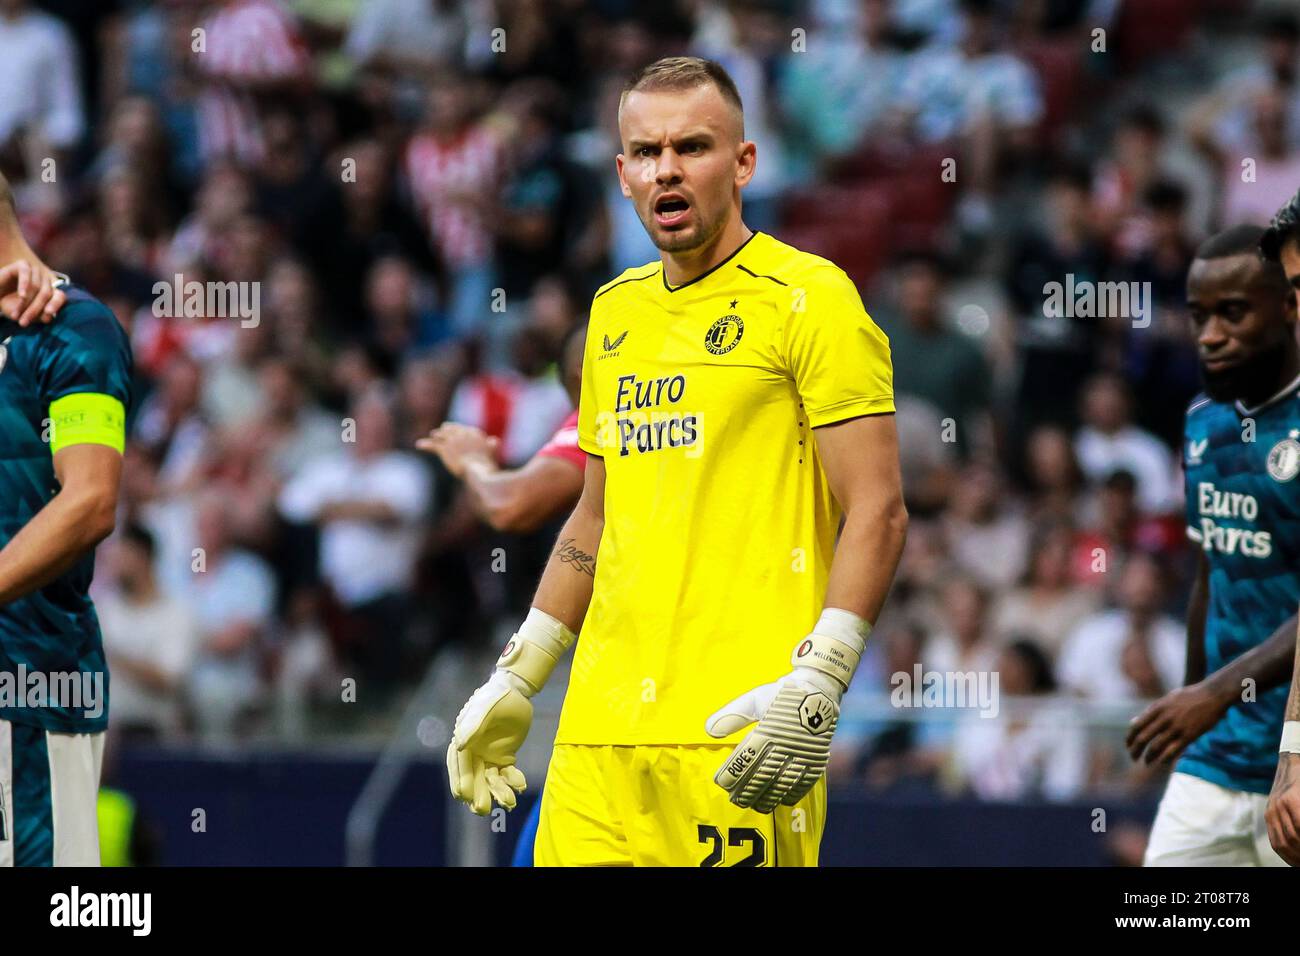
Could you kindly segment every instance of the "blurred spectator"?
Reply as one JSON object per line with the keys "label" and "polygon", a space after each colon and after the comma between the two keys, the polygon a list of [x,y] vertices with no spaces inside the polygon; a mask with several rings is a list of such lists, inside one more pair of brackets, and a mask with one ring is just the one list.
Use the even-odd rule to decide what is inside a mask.
{"label": "blurred spectator", "polygon": [[1105,477],[1084,508],[1085,517],[1076,540],[1073,564],[1076,581],[1093,587],[1105,588],[1109,570],[1121,565],[1134,550],[1166,555],[1182,546],[1184,537],[1181,516],[1172,513],[1159,517],[1148,516],[1140,510],[1137,481],[1131,472],[1121,469]]}
{"label": "blurred spectator", "polygon": [[475,108],[468,82],[456,74],[440,76],[432,85],[427,101],[424,123],[407,144],[403,163],[413,196],[425,222],[428,235],[446,265],[452,287],[448,310],[454,331],[462,335],[479,332],[492,316],[491,291],[495,280],[492,259],[492,235],[487,215],[503,176],[501,149],[493,133],[475,118]]}
{"label": "blurred spectator", "polygon": [[1097,610],[1098,600],[1095,593],[1078,586],[1074,579],[1072,566],[1074,531],[1066,524],[1038,525],[1031,547],[1027,571],[1019,587],[1006,593],[997,604],[993,614],[993,628],[1002,642],[1008,642],[1014,637],[1030,641],[1051,661],[1055,660],[1061,646],[1083,621]]}
{"label": "blurred spectator", "polygon": [[570,400],[555,373],[552,351],[547,339],[537,329],[525,326],[515,337],[513,347],[514,368],[507,373],[469,372],[456,389],[449,414],[451,421],[474,426],[500,441],[501,463],[508,467],[519,467],[542,447],[571,410]]}
{"label": "blurred spectator", "polygon": [[288,109],[279,108],[266,111],[262,121],[262,132],[265,148],[254,177],[254,193],[257,212],[274,229],[283,235],[290,236],[300,232],[303,224],[315,205],[321,201],[325,188],[320,157],[316,156],[304,122],[298,114]]}
{"label": "blurred spectator", "polygon": [[[495,237],[498,282],[507,304],[530,297],[535,283],[544,276],[566,270],[575,249],[582,248],[580,234],[589,219],[592,202],[578,186],[575,169],[565,155],[561,132],[563,103],[561,91],[548,83],[524,84],[505,93],[503,111],[513,123],[511,160],[497,197],[489,197],[486,220]],[[505,342],[509,330],[499,328],[505,315],[496,314],[487,330],[491,343]]]}
{"label": "blurred spectator", "polygon": [[1122,115],[1113,136],[1112,146],[1097,165],[1093,181],[1093,208],[1101,234],[1117,255],[1133,255],[1149,241],[1149,225],[1142,208],[1142,198],[1153,184],[1164,175],[1165,120],[1158,110],[1148,104],[1138,104]]}
{"label": "blurred spectator", "polygon": [[[1188,121],[1189,135],[1198,146],[1215,151],[1221,149],[1252,155],[1259,144],[1252,129],[1254,112],[1252,106],[1261,94],[1277,92],[1287,105],[1287,116],[1284,126],[1289,136],[1288,149],[1300,146],[1300,48],[1300,26],[1294,12],[1277,9],[1266,14],[1260,19],[1257,29],[1258,42],[1252,51],[1255,55],[1250,62],[1232,70],[1220,78],[1214,89],[1195,104]],[[1234,223],[1234,219],[1226,219],[1225,224]]]}
{"label": "blurred spectator", "polygon": [[436,69],[453,66],[459,61],[465,37],[466,26],[458,4],[442,0],[365,0],[357,5],[343,49],[372,81],[390,81],[396,79],[418,79],[432,74]]}
{"label": "blurred spectator", "polygon": [[1277,87],[1266,87],[1255,94],[1250,103],[1250,116],[1257,147],[1247,157],[1231,152],[1216,154],[1222,178],[1222,209],[1220,220],[1227,224],[1247,223],[1266,225],[1300,181],[1300,140],[1288,126],[1293,120],[1291,99],[1300,99],[1300,90],[1287,91]]}
{"label": "blurred spectator", "polygon": [[950,506],[943,519],[944,531],[952,559],[966,574],[987,587],[1006,587],[1019,580],[1026,566],[1030,528],[1019,503],[1005,494],[1005,482],[993,464],[976,461],[968,464],[961,472],[954,487]]}
{"label": "blurred spectator", "polygon": [[257,388],[261,403],[260,413],[251,425],[258,436],[258,446],[263,457],[263,463],[279,481],[284,481],[299,473],[311,463],[337,449],[342,426],[338,418],[329,414],[315,402],[305,388],[297,368],[287,359],[277,356],[269,356],[257,368]]}
{"label": "blurred spectator", "polygon": [[[618,105],[625,77],[617,73],[601,78],[593,107],[593,125],[572,137],[575,158],[582,163],[591,189],[599,191],[599,204],[593,212],[593,225],[603,246],[608,263],[606,274],[595,277],[597,287],[623,271],[657,261],[658,252],[648,235],[635,207],[623,196],[617,175],[610,176],[611,158],[622,152],[622,143],[618,123]],[[634,24],[625,24],[617,28],[616,37],[631,37],[630,44],[636,48],[647,41],[644,29]]]}
{"label": "blurred spectator", "polygon": [[253,195],[248,176],[235,164],[224,162],[207,164],[196,198],[195,209],[179,224],[168,251],[166,268],[169,272],[186,270],[191,267],[221,261],[228,234],[240,217],[252,209]]}
{"label": "blurred spectator", "polygon": [[187,198],[174,165],[174,144],[168,137],[159,108],[155,102],[143,96],[126,96],[117,102],[108,121],[106,137],[98,154],[86,174],[95,180],[128,169],[139,184],[148,186],[147,207],[144,211],[169,228],[173,226],[177,216]]}
{"label": "blurred spectator", "polygon": [[950,327],[943,298],[943,267],[936,257],[915,254],[906,259],[899,270],[896,318],[887,311],[874,313],[888,336],[896,391],[924,399],[944,417],[952,419],[959,448],[969,452],[973,444],[987,440],[989,426],[987,415],[991,398],[991,371],[978,346],[969,336]]}
{"label": "blurred spectator", "polygon": [[1030,496],[1031,514],[1036,521],[1055,520],[1075,524],[1081,517],[1085,480],[1076,458],[1070,433],[1062,427],[1051,425],[1037,427],[1030,435],[1026,443],[1025,468]]}
{"label": "blurred spectator", "polygon": [[389,686],[399,677],[411,603],[419,526],[430,507],[429,475],[415,454],[394,449],[394,418],[387,399],[373,391],[360,399],[352,410],[355,434],[346,438],[344,446],[311,461],[288,481],[279,497],[279,512],[292,523],[317,525],[320,536],[320,574],[341,611],[334,633],[345,659],[363,668],[364,675]]}
{"label": "blurred spectator", "polygon": [[324,194],[307,212],[299,233],[292,238],[311,267],[310,281],[320,284],[321,294],[316,304],[319,316],[316,324],[343,338],[357,336],[364,308],[363,297],[367,277],[379,259],[394,256],[408,261],[421,273],[431,275],[439,271],[438,261],[415,211],[399,198],[389,150],[377,139],[358,139],[342,145],[329,164],[347,175],[327,178]]}
{"label": "blurred spectator", "polygon": [[156,551],[153,536],[139,525],[127,525],[113,542],[109,564],[112,585],[95,599],[111,675],[111,718],[119,738],[155,740],[176,738],[183,730],[182,689],[198,650],[199,636],[193,613],[187,605],[161,591],[154,570]]}
{"label": "blurred spectator", "polygon": [[[77,50],[66,24],[39,10],[26,0],[0,0],[0,83],[6,92],[0,102],[0,155],[14,150],[24,161],[28,178],[36,180],[43,174],[38,162],[53,150],[63,155],[77,146],[85,130]],[[12,180],[21,202],[23,195],[22,178]]]}
{"label": "blurred spectator", "polygon": [[195,529],[198,545],[182,595],[196,616],[201,636],[197,662],[189,676],[189,694],[200,736],[220,740],[249,731],[248,720],[264,701],[263,657],[271,636],[276,599],[275,578],[263,559],[239,547],[229,538],[230,502],[221,492],[207,491],[198,503]]}
{"label": "blurred spectator", "polygon": [[999,652],[996,637],[989,627],[989,593],[971,577],[950,577],[942,586],[942,603],[944,619],[944,630],[930,638],[923,650],[922,657],[926,670],[950,674],[962,672],[988,673],[994,669]]}
{"label": "blurred spectator", "polygon": [[1147,514],[1160,514],[1177,509],[1180,497],[1175,481],[1175,465],[1171,450],[1157,438],[1133,424],[1130,393],[1123,380],[1114,375],[1098,375],[1086,385],[1082,399],[1083,424],[1076,437],[1075,448],[1080,466],[1090,481],[1099,482],[1120,469],[1131,472],[1137,480],[1138,507]]}
{"label": "blurred spectator", "polygon": [[[897,101],[909,63],[909,56],[890,45],[889,0],[866,0],[860,6],[859,21],[852,30],[836,26],[815,31],[807,38],[806,49],[786,55],[779,88],[779,104],[790,140],[803,147],[790,153],[796,176],[802,180],[825,176],[840,160],[867,146],[883,127]],[[760,151],[762,162],[766,162],[766,155]]]}
{"label": "blurred spectator", "polygon": [[257,379],[257,365],[271,353],[273,332],[270,323],[260,322],[254,326],[239,329],[238,334],[234,335],[231,349],[214,357],[203,375],[201,403],[203,417],[218,429],[231,429],[246,424],[258,414],[263,402]]}
{"label": "blurred spectator", "polygon": [[1090,176],[1084,168],[1064,167],[1055,172],[1047,185],[1044,221],[1021,226],[1004,274],[1004,287],[1020,319],[1018,334],[1020,368],[1014,413],[1018,434],[1028,432],[1041,423],[1071,423],[1076,415],[1075,395],[1098,361],[1102,334],[1095,319],[1075,317],[1072,310],[1061,316],[1046,307],[1050,283],[1065,285],[1101,281],[1108,270],[1108,250],[1095,228],[1089,194]]}
{"label": "blurred spectator", "polygon": [[375,352],[384,357],[389,368],[399,368],[403,360],[417,350],[436,346],[446,341],[450,334],[443,317],[434,310],[432,294],[422,287],[410,263],[396,255],[376,260],[365,283],[366,326],[369,342]]}
{"label": "blurred spectator", "polygon": [[1185,280],[1194,252],[1194,244],[1190,241],[1186,216],[1188,199],[1186,188],[1175,180],[1159,179],[1150,184],[1141,194],[1141,212],[1144,223],[1143,235],[1122,252],[1115,271],[1126,281],[1151,284],[1152,302],[1143,301],[1141,311],[1136,302],[1130,303],[1131,314],[1107,317],[1116,321],[1122,331],[1127,332],[1152,318],[1152,309],[1163,306],[1181,310],[1185,301]]}
{"label": "blurred spectator", "polygon": [[953,762],[960,779],[980,799],[992,801],[1023,801],[1035,798],[1065,802],[1077,796],[1087,782],[1088,756],[1086,736],[1065,705],[1048,703],[1029,712],[1018,710],[1019,699],[1046,696],[1057,689],[1049,660],[1039,645],[1030,641],[1015,641],[1004,649],[998,659],[999,692],[1006,707],[995,720],[969,714],[962,717],[953,742]]}
{"label": "blurred spectator", "polygon": [[1038,77],[1017,55],[1001,47],[1001,35],[993,0],[961,0],[961,38],[953,47],[933,46],[919,54],[898,95],[905,122],[922,143],[956,142],[962,147],[966,190],[956,214],[960,225],[972,234],[983,235],[993,226],[990,202],[1002,160],[1031,150],[1034,130],[1044,112]]}
{"label": "blurred spectator", "polygon": [[913,516],[934,514],[946,504],[956,473],[957,458],[954,443],[945,439],[945,426],[941,414],[926,400],[900,392],[895,396],[895,422],[899,438],[900,465],[904,491],[909,512]]}
{"label": "blurred spectator", "polygon": [[283,97],[300,92],[310,79],[307,49],[296,22],[279,0],[223,0],[203,23],[203,47],[194,50],[195,61],[206,83],[199,105],[201,151],[206,159],[225,157],[253,165],[265,154],[267,146],[263,138],[262,112],[276,96]]}
{"label": "blurred spectator", "polygon": [[108,252],[119,264],[155,275],[164,266],[166,250],[164,239],[166,232],[164,205],[156,202],[146,182],[139,171],[123,166],[107,171],[100,181],[99,202]]}
{"label": "blurred spectator", "polygon": [[1186,627],[1163,612],[1166,599],[1164,573],[1157,560],[1138,551],[1123,564],[1117,589],[1118,608],[1101,612],[1083,622],[1062,648],[1058,670],[1062,684],[1072,691],[1100,704],[1152,699],[1182,684],[1186,657]]}
{"label": "blurred spectator", "polygon": [[143,404],[136,419],[134,438],[154,454],[159,462],[158,480],[166,493],[194,491],[202,476],[202,469],[206,464],[210,427],[203,413],[200,402],[203,377],[201,367],[184,353],[176,352],[167,363],[159,387]]}
{"label": "blurred spectator", "polygon": [[900,97],[903,108],[909,111],[917,134],[924,142],[946,141],[971,133],[979,125],[990,121],[999,132],[1023,141],[1043,112],[1036,76],[1017,56],[1000,48],[998,27],[993,3],[988,0],[961,0],[961,38],[953,47],[935,46],[923,52],[907,75]]}

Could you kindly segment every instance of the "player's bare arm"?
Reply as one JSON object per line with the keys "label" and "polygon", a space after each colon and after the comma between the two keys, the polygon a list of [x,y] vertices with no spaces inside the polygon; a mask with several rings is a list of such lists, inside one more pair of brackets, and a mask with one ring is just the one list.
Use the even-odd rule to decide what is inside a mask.
{"label": "player's bare arm", "polygon": [[582,495],[564,526],[542,576],[530,613],[503,651],[489,680],[473,694],[457,717],[447,758],[452,794],[481,816],[489,812],[493,802],[512,810],[527,783],[514,758],[527,735],[532,717],[531,697],[538,693],[563,655],[572,647],[592,597],[596,557],[604,527],[605,470],[603,460],[593,455],[586,466]]}
{"label": "player's bare arm", "polygon": [[[1197,572],[1193,582],[1187,610],[1187,648],[1184,686],[1170,693],[1147,709],[1132,722],[1127,736],[1127,744],[1134,760],[1140,760],[1144,751],[1137,744],[1167,721],[1178,728],[1174,738],[1181,742],[1179,750],[1216,723],[1228,706],[1215,698],[1208,685],[1202,683],[1206,677],[1205,626],[1209,597],[1208,564],[1202,551],[1199,556]],[[1152,748],[1148,753],[1154,757],[1156,751]]]}
{"label": "player's bare arm", "polygon": [[[1281,748],[1277,770],[1265,814],[1265,818],[1270,842],[1274,850],[1291,866],[1300,866],[1300,667],[1293,667],[1292,683],[1286,707]],[[1300,633],[1296,633],[1296,662],[1300,664]]]}
{"label": "player's bare arm", "polygon": [[[1132,721],[1126,743],[1133,760],[1144,759],[1147,764],[1165,763],[1173,760],[1194,740],[1215,725],[1233,703],[1239,701],[1247,681],[1253,681],[1256,689],[1262,691],[1282,684],[1291,676],[1298,617],[1291,615],[1263,644],[1256,646],[1205,678],[1172,691],[1150,705]],[[1202,617],[1200,644],[1204,643],[1204,626]],[[1189,641],[1195,632],[1189,627]]]}
{"label": "player's bare arm", "polygon": [[908,520],[902,494],[897,435],[894,415],[864,416],[813,430],[819,452],[832,492],[845,511],[845,519],[832,564],[824,606],[849,610],[874,624],[886,599],[904,545]]}
{"label": "player's bare arm", "polygon": [[0,606],[19,599],[59,577],[112,532],[115,522],[115,509],[122,464],[122,455],[112,447],[95,444],[77,444],[60,449],[54,456],[54,467],[60,486],[59,492],[0,552]]}
{"label": "player's bare arm", "polygon": [[605,466],[602,458],[590,456],[585,471],[582,495],[558,537],[556,545],[542,576],[532,605],[560,621],[576,634],[580,628],[592,596],[597,556],[604,527]]}
{"label": "player's bare arm", "polygon": [[471,507],[476,516],[497,531],[519,533],[532,532],[556,515],[556,502],[570,502],[580,494],[584,484],[583,471],[569,462],[548,456],[536,456],[518,469],[502,469],[495,458],[498,441],[472,426],[447,422],[416,443],[417,449],[437,455],[451,473],[465,484]]}

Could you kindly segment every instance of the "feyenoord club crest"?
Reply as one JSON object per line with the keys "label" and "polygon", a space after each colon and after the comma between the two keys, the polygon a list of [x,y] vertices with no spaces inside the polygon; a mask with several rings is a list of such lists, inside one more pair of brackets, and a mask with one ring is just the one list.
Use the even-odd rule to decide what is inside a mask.
{"label": "feyenoord club crest", "polygon": [[725,354],[735,348],[743,335],[744,324],[741,318],[733,313],[722,317],[715,321],[706,334],[704,343],[707,350],[714,355],[720,355]]}
{"label": "feyenoord club crest", "polygon": [[1281,440],[1270,450],[1267,461],[1267,470],[1271,478],[1279,482],[1286,482],[1292,480],[1300,471],[1300,440],[1300,430],[1293,430],[1288,438]]}

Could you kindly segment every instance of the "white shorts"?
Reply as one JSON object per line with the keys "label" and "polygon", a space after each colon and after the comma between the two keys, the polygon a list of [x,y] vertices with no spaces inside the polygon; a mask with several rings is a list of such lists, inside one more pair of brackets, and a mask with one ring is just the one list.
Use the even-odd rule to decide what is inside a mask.
{"label": "white shorts", "polygon": [[1222,867],[1279,866],[1287,865],[1271,848],[1264,819],[1268,796],[1228,788],[1186,773],[1173,773],[1161,801],[1146,850],[1144,866]]}
{"label": "white shorts", "polygon": [[97,818],[98,789],[102,762],[104,733],[78,734],[57,733],[0,719],[0,866],[99,866],[100,858]]}

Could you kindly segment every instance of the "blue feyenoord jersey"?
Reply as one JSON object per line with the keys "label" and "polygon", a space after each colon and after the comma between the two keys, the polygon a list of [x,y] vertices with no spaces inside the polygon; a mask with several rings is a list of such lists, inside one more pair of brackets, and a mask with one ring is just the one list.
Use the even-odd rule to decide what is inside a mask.
{"label": "blue feyenoord jersey", "polygon": [[[50,430],[50,404],[72,395],[101,395],[129,407],[132,360],[127,336],[109,309],[77,286],[64,286],[67,301],[51,326],[36,325],[23,329],[8,321],[0,322],[0,341],[5,341],[0,378],[0,545],[1,549],[57,494]],[[0,700],[0,719],[40,727],[56,732],[81,733],[100,731],[106,727],[108,680],[98,619],[88,593],[93,573],[93,551],[53,582],[0,608],[0,678],[6,678],[11,694]],[[97,675],[103,697],[92,707],[58,706],[49,684],[43,701],[36,691],[31,675]],[[25,690],[14,685],[24,676]]]}
{"label": "blue feyenoord jersey", "polygon": [[[1186,415],[1184,455],[1188,536],[1202,547],[1209,567],[1209,600],[1205,638],[1207,673],[1212,673],[1268,639],[1297,609],[1300,598],[1300,418],[1300,383],[1299,379],[1281,393],[1254,410],[1197,396]],[[1286,683],[1269,689],[1257,689],[1255,701],[1237,700],[1212,729],[1190,745],[1175,769],[1236,790],[1268,794],[1274,776],[1288,687]]]}

